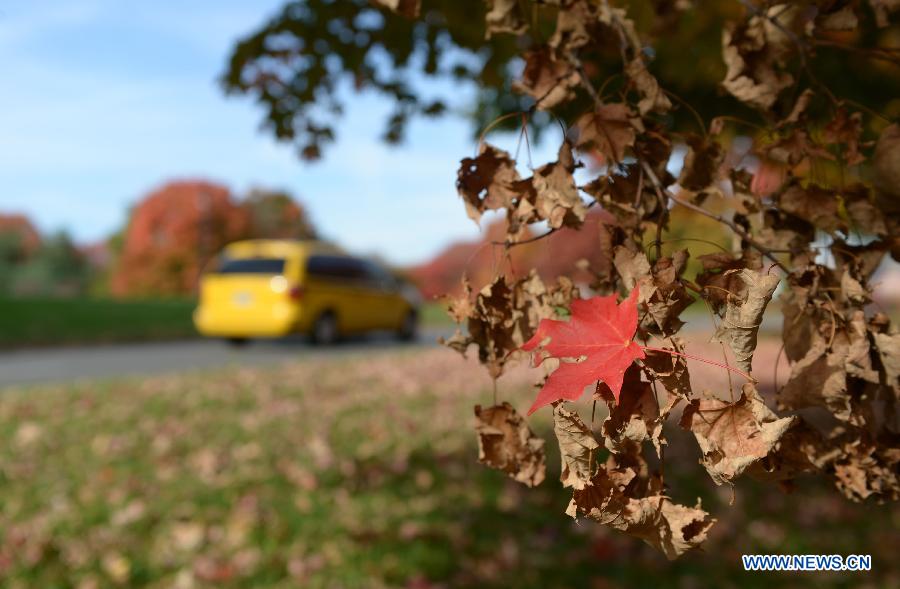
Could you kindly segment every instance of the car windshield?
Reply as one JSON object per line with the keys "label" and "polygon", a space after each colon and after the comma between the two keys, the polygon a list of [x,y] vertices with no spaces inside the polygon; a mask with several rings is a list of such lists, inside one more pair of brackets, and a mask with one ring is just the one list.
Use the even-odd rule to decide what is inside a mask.
{"label": "car windshield", "polygon": [[284,270],[285,260],[273,258],[242,258],[232,259],[226,258],[221,261],[216,271],[218,274],[253,274],[276,275],[283,274]]}

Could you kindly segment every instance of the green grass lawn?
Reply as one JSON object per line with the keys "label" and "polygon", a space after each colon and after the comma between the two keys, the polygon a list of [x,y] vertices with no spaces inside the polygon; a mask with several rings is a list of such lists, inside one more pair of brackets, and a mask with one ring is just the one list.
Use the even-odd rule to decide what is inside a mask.
{"label": "green grass lawn", "polygon": [[[22,346],[175,339],[197,336],[191,318],[196,302],[188,299],[138,300],[134,301],[84,298],[0,298],[0,348]],[[422,327],[443,327],[451,324],[442,304],[430,302],[422,306]]]}
{"label": "green grass lawn", "polygon": [[127,341],[182,338],[196,335],[191,319],[195,301],[183,299],[122,301],[103,299],[79,298],[0,298],[0,348],[25,345],[47,345],[71,343]]}
{"label": "green grass lawn", "polygon": [[[295,362],[271,369],[235,369],[191,375],[4,390],[0,396],[0,585],[5,587],[78,588],[123,587],[415,587],[587,587],[598,588],[744,586],[888,587],[900,584],[896,551],[900,511],[894,506],[854,505],[843,500],[825,484],[801,483],[791,495],[770,486],[739,484],[731,507],[731,491],[714,486],[696,460],[696,449],[678,450],[686,436],[670,435],[672,457],[666,468],[676,501],[693,504],[698,496],[718,520],[704,549],[671,563],[648,546],[589,521],[574,522],[563,514],[570,495],[558,484],[559,458],[546,410],[530,421],[547,442],[548,480],[531,490],[477,464],[471,405],[491,402],[489,381],[476,366],[443,349],[383,353]],[[875,570],[869,573],[743,573],[740,553],[872,553]],[[530,400],[533,371],[504,376],[498,394],[523,409]]]}

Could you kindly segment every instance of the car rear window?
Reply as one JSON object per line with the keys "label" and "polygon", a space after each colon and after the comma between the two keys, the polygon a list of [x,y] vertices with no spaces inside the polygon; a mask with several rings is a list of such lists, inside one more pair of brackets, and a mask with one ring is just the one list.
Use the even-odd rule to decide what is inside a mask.
{"label": "car rear window", "polygon": [[217,270],[219,274],[254,274],[277,275],[283,274],[284,270],[285,260],[272,258],[241,258],[239,259],[224,259],[220,264]]}

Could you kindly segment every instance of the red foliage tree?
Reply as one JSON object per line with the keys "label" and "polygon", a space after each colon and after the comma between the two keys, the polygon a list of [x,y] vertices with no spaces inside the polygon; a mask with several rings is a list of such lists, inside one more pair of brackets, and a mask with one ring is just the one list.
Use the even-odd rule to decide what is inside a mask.
{"label": "red foliage tree", "polygon": [[180,181],[167,184],[145,198],[135,209],[125,235],[123,249],[111,279],[111,291],[118,296],[171,295],[189,293],[195,289],[200,269],[227,243],[247,236],[251,223],[249,211],[235,202],[227,187],[203,181]]}
{"label": "red foliage tree", "polygon": [[41,244],[41,239],[38,232],[28,218],[20,214],[0,214],[0,235],[4,236],[8,236],[16,240],[16,245],[18,253],[23,259],[35,253],[39,248]]}
{"label": "red foliage tree", "polygon": [[[488,226],[481,240],[473,242],[459,242],[449,246],[429,262],[412,268],[409,273],[426,298],[432,298],[449,293],[459,294],[461,286],[461,280],[464,275],[476,291],[490,283],[498,270],[535,268],[543,279],[550,280],[563,275],[571,277],[577,282],[590,283],[592,276],[581,267],[588,266],[595,272],[609,272],[612,266],[610,251],[610,237],[605,225],[614,221],[610,214],[602,210],[595,210],[586,216],[585,225],[588,231],[578,231],[567,228],[559,229],[545,239],[532,243],[527,243],[510,251],[508,258],[503,251],[502,244],[506,236],[506,223],[500,220]],[[530,233],[524,239],[537,236]]]}

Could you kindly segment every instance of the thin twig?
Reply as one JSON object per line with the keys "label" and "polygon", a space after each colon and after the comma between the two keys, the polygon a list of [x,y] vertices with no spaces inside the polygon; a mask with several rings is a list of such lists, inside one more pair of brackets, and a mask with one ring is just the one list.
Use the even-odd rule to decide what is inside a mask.
{"label": "thin twig", "polygon": [[489,131],[498,125],[505,120],[511,118],[521,113],[517,112],[511,112],[513,113],[508,113],[497,118],[489,124],[482,132],[476,145],[476,155],[478,154],[486,136]]}
{"label": "thin twig", "polygon": [[651,181],[655,185],[673,201],[678,204],[705,216],[727,226],[744,240],[772,261],[786,274],[790,273],[789,269],[778,260],[770,249],[753,239],[746,231],[731,220],[706,210],[699,206],[676,197],[665,187],[661,183],[652,169],[644,160],[640,162]]}
{"label": "thin twig", "polygon": [[[507,241],[494,241],[490,242],[492,245],[503,246],[510,248],[516,246],[536,242],[549,236],[566,227],[564,225],[559,227],[553,228],[542,234],[526,239],[513,242]],[[591,201],[585,205],[587,209],[589,209],[597,204],[597,201]]]}
{"label": "thin twig", "polygon": [[[596,404],[596,398],[594,398],[592,403],[591,422],[590,428],[591,432],[593,436],[595,420]],[[589,469],[589,476],[593,479],[593,453],[594,449],[592,446],[589,450],[589,459],[588,463]],[[595,393],[595,397],[599,394],[600,388],[600,381],[598,380],[596,384]]]}
{"label": "thin twig", "polygon": [[896,65],[900,65],[900,49],[873,47],[868,48],[862,47],[857,47],[833,41],[822,39],[814,39],[813,44],[817,46],[829,47],[845,51],[862,55],[870,58],[887,62]]}
{"label": "thin twig", "polygon": [[698,124],[704,137],[708,134],[706,126],[701,116],[689,103],[673,92],[663,89],[663,92],[668,96],[674,99],[689,110],[688,111],[692,113]]}
{"label": "thin twig", "polygon": [[[672,243],[676,242],[685,241],[689,241],[694,242],[703,243],[714,246],[722,251],[727,254],[731,254],[731,252],[723,246],[713,241],[697,238],[669,238],[662,241],[662,244]],[[656,244],[655,240],[646,246],[648,248]]]}
{"label": "thin twig", "polygon": [[575,60],[575,68],[579,76],[580,82],[598,108],[603,105],[603,103],[599,95],[591,83],[580,61],[575,58],[571,58]]}
{"label": "thin twig", "polygon": [[[716,315],[711,305],[707,299],[703,297],[704,304],[709,314],[713,328],[715,334],[719,332],[719,326],[716,320]],[[730,370],[727,374],[730,400],[733,404],[734,400],[734,388]],[[724,363],[730,367],[727,351],[724,343],[720,340],[718,340],[722,353]],[[720,290],[725,290],[728,292],[725,288]]]}
{"label": "thin twig", "polygon": [[648,346],[641,346],[643,350],[665,353],[699,361],[725,369],[730,372],[734,372],[742,376],[751,382],[758,382],[752,376],[736,368],[726,364],[723,364],[698,356],[665,348],[659,348]]}
{"label": "thin twig", "polygon": [[780,360],[785,351],[785,345],[783,341],[782,342],[774,364],[773,375],[773,385],[777,392],[778,389],[778,371]]}

